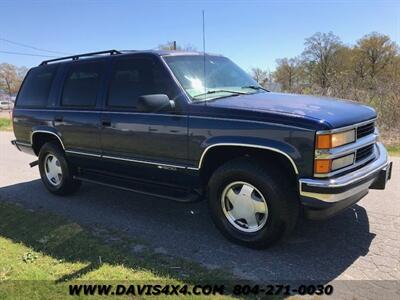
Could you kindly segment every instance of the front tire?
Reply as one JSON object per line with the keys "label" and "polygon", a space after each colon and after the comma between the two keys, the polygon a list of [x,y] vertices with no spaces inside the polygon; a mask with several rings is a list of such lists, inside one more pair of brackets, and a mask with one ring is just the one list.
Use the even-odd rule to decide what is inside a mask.
{"label": "front tire", "polygon": [[261,249],[272,245],[292,230],[296,223],[299,212],[299,204],[294,187],[286,183],[283,175],[272,165],[268,169],[249,159],[241,158],[226,163],[216,170],[209,181],[208,192],[209,207],[213,221],[217,227],[229,240],[247,247]]}
{"label": "front tire", "polygon": [[52,193],[58,195],[68,195],[73,193],[79,189],[81,182],[73,178],[74,172],[73,168],[67,162],[64,151],[60,147],[57,142],[48,142],[41,147],[39,154],[39,169],[42,181],[48,190]]}

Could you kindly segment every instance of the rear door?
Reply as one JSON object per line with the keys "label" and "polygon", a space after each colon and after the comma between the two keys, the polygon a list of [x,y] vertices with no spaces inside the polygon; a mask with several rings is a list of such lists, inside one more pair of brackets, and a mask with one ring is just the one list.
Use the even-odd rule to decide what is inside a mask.
{"label": "rear door", "polygon": [[[108,83],[109,88],[104,100],[105,109],[101,117],[102,124],[101,137],[104,164],[110,167],[114,172],[142,179],[147,179],[164,182],[181,183],[182,177],[177,175],[185,173],[187,161],[187,115],[180,107],[178,97],[179,93],[169,74],[157,58],[150,56],[140,56],[136,55],[125,58],[115,58]],[[177,108],[172,111],[148,112],[138,112],[137,107],[138,96],[151,94],[165,94],[176,101]]]}
{"label": "rear door", "polygon": [[59,108],[54,115],[54,125],[61,134],[67,154],[74,160],[78,160],[81,166],[94,166],[100,159],[101,154],[100,133],[100,114],[99,101],[102,89],[104,85],[104,77],[106,65],[106,61],[83,61],[71,63],[65,71],[63,83],[60,89],[59,100]]}

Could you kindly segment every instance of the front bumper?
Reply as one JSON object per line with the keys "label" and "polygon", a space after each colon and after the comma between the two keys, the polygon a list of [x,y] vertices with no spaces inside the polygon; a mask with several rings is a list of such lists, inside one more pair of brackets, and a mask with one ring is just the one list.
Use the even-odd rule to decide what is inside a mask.
{"label": "front bumper", "polygon": [[376,157],[374,161],[363,167],[357,170],[339,177],[327,179],[299,179],[300,198],[305,210],[306,217],[310,219],[323,219],[331,216],[343,209],[355,203],[367,194],[369,189],[384,189],[387,181],[390,179],[391,175],[392,164],[388,159],[387,151],[381,143],[376,143]]}

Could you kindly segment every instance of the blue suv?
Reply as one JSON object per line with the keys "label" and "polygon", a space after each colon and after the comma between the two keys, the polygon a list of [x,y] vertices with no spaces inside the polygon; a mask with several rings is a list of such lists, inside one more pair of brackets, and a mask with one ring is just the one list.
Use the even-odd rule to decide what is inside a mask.
{"label": "blue suv", "polygon": [[263,248],[271,245],[294,228],[300,216],[315,219],[326,218],[355,203],[367,194],[369,189],[384,189],[391,174],[391,163],[384,147],[378,140],[378,132],[375,125],[376,113],[372,108],[349,101],[319,97],[272,93],[260,86],[245,72],[226,57],[210,54],[169,51],[122,51],[110,50],[45,61],[29,71],[19,92],[13,112],[13,123],[16,139],[12,143],[20,150],[39,157],[30,166],[38,164],[42,181],[48,190],[57,195],[65,195],[76,191],[82,182],[90,182],[178,201],[194,201],[206,198],[215,224],[228,239],[252,248]]}

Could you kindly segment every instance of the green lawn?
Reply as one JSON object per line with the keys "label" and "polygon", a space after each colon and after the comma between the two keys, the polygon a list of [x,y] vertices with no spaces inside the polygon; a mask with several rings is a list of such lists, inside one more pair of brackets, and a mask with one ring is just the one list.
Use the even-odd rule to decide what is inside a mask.
{"label": "green lawn", "polygon": [[[30,211],[26,210],[14,205],[0,203],[0,299],[61,299],[69,297],[68,292],[68,285],[72,283],[85,283],[120,284],[144,284],[154,283],[187,284],[191,285],[207,281],[212,283],[223,282],[229,285],[233,284],[233,277],[227,273],[219,270],[210,271],[196,264],[153,252],[146,246],[144,242],[132,240],[122,235],[99,228],[93,231],[55,215]],[[131,251],[136,248],[141,251]],[[171,300],[171,295],[165,297]]]}
{"label": "green lawn", "polygon": [[12,127],[11,120],[7,118],[0,118],[0,131],[8,131],[12,130]]}
{"label": "green lawn", "polygon": [[396,144],[398,145],[390,145],[386,146],[387,149],[389,153],[389,155],[396,156],[400,156],[400,144]]}

